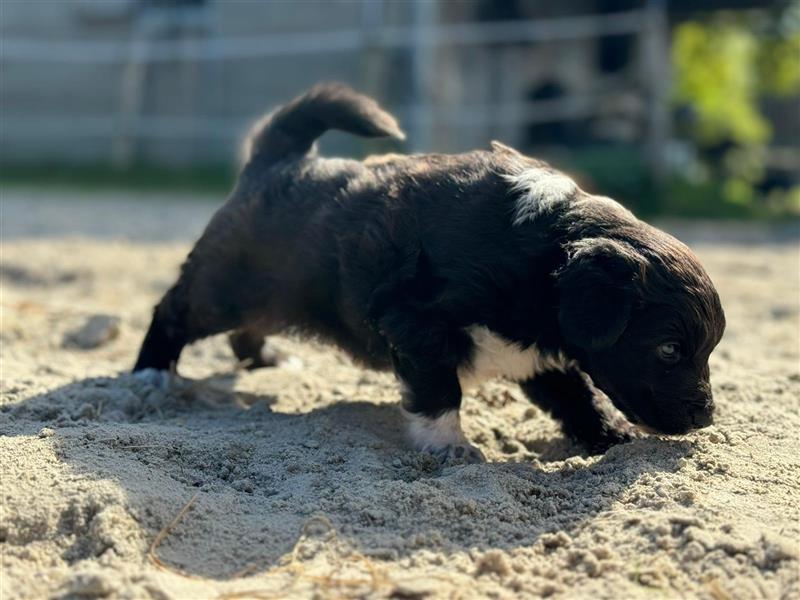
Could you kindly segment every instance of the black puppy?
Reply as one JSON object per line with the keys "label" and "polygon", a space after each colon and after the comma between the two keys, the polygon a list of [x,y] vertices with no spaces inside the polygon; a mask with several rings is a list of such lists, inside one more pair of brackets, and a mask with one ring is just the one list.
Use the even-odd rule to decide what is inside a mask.
{"label": "black puppy", "polygon": [[491,150],[455,155],[392,155],[359,161],[317,157],[313,141],[330,128],[366,136],[404,138],[395,120],[371,100],[340,84],[319,85],[266,118],[251,136],[246,164],[227,204],[216,213],[182,268],[180,278],[159,303],[134,370],[173,368],[184,345],[206,336],[230,330],[234,354],[256,366],[266,364],[261,351],[266,335],[292,330],[333,341],[369,368],[393,369],[403,385],[403,406],[409,415],[415,444],[441,458],[483,459],[482,453],[467,442],[458,421],[462,390],[487,377],[504,375],[520,382],[530,399],[561,422],[565,432],[596,453],[625,438],[609,428],[595,406],[596,384],[631,421],[663,434],[679,434],[711,424],[713,409],[707,358],[722,336],[725,320],[716,290],[691,251],[676,239],[642,222],[615,201],[583,192],[571,179],[547,165],[494,142]]}

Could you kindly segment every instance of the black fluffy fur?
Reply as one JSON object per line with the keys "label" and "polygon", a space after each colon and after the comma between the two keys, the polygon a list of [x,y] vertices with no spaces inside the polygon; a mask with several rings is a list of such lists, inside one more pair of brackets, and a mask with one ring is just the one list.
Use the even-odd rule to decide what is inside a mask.
{"label": "black fluffy fur", "polygon": [[[205,336],[232,330],[237,357],[258,360],[262,337],[291,329],[320,337],[339,345],[367,367],[394,370],[406,385],[405,406],[410,412],[432,417],[460,406],[461,394],[457,370],[471,361],[474,347],[465,327],[482,324],[523,349],[535,344],[543,354],[566,357],[568,366],[523,383],[523,389],[563,424],[566,432],[598,451],[623,437],[608,430],[590,402],[596,392],[584,373],[632,420],[664,433],[681,433],[710,422],[713,408],[708,380],[708,356],[723,334],[724,316],[714,287],[690,250],[670,236],[643,223],[615,202],[578,191],[515,225],[515,215],[523,194],[508,179],[524,169],[550,167],[496,143],[491,150],[455,155],[393,155],[360,161],[317,157],[312,142],[327,129],[336,128],[362,135],[403,137],[395,121],[373,101],[337,84],[318,86],[272,115],[252,136],[248,160],[228,202],[215,215],[183,266],[180,278],[158,305],[134,370],[174,367],[183,346]],[[666,342],[679,342],[682,356],[676,364],[665,364],[655,349]]]}

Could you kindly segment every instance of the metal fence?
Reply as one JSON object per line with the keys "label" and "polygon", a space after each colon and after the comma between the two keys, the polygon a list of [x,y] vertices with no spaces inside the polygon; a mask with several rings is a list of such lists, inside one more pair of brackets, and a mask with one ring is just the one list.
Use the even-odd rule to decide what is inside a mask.
{"label": "metal fence", "polygon": [[[132,37],[126,41],[56,41],[5,37],[0,48],[0,58],[4,65],[64,65],[111,65],[119,68],[119,103],[115,113],[94,115],[27,114],[6,109],[2,118],[4,144],[13,144],[15,139],[74,137],[112,139],[114,163],[129,164],[141,139],[228,139],[242,131],[242,119],[207,114],[187,117],[143,114],[142,101],[146,92],[148,70],[160,63],[175,62],[228,64],[247,59],[403,51],[409,54],[412,103],[392,108],[409,119],[409,138],[414,150],[428,150],[433,125],[457,128],[481,127],[492,124],[521,127],[525,125],[591,117],[610,100],[623,107],[632,90],[571,95],[554,100],[524,101],[516,100],[469,106],[455,106],[442,103],[432,91],[436,77],[434,55],[444,49],[485,47],[585,39],[613,35],[630,35],[639,38],[647,65],[647,79],[631,92],[640,98],[646,124],[645,144],[655,172],[660,171],[662,149],[669,133],[666,100],[669,71],[665,6],[664,0],[648,0],[641,9],[617,13],[519,21],[449,24],[436,24],[437,6],[435,2],[415,2],[410,26],[386,26],[381,23],[381,11],[376,1],[364,0],[364,27],[336,31],[226,38],[201,35],[172,40],[157,39],[158,19],[138,18]],[[201,17],[196,24],[199,31],[205,29]],[[187,18],[196,18],[198,13],[188,11]]]}

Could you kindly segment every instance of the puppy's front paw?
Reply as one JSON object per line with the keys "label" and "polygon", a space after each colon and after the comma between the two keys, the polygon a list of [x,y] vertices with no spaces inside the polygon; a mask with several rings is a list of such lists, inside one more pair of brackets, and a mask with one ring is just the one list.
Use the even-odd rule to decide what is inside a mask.
{"label": "puppy's front paw", "polygon": [[149,385],[162,391],[169,391],[172,375],[171,371],[152,368],[148,368],[150,367],[133,372],[133,377],[137,380],[145,384]]}
{"label": "puppy's front paw", "polygon": [[443,446],[425,446],[422,451],[429,453],[443,465],[466,464],[474,464],[485,463],[486,459],[482,452],[476,447],[466,442],[445,445]]}
{"label": "puppy's front paw", "polygon": [[487,462],[482,452],[468,442],[461,429],[458,411],[454,409],[442,413],[433,418],[416,414],[409,415],[410,421],[410,433],[416,447],[431,455],[441,464],[469,464],[482,463]]}
{"label": "puppy's front paw", "polygon": [[630,442],[636,437],[630,433],[625,431],[618,431],[611,429],[605,429],[588,439],[582,439],[578,440],[584,447],[590,455],[596,455],[603,454],[613,446]]}

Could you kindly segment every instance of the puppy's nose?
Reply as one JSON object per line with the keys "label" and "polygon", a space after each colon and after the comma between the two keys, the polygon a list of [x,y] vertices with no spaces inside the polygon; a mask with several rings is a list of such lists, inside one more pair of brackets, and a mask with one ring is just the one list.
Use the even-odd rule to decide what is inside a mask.
{"label": "puppy's nose", "polygon": [[714,404],[711,395],[709,394],[697,399],[694,405],[694,409],[692,412],[692,423],[695,428],[701,428],[709,426],[713,423]]}

